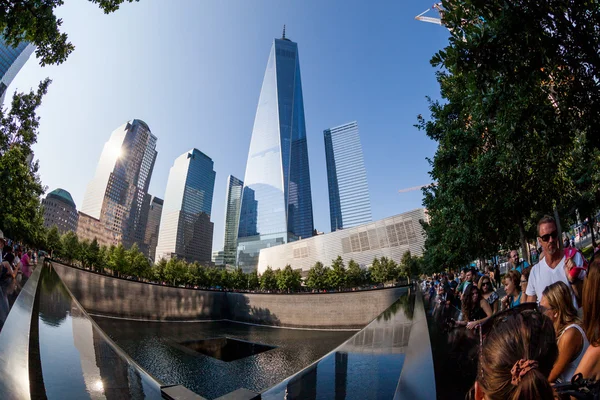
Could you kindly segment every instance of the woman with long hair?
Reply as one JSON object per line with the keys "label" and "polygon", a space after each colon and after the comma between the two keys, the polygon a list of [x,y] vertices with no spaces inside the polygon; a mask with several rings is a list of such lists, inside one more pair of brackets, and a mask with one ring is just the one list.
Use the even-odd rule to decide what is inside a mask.
{"label": "woman with long hair", "polygon": [[582,299],[583,313],[583,323],[584,329],[590,344],[575,372],[582,374],[584,378],[600,380],[600,257],[595,257],[594,261],[589,265],[586,278],[584,283]]}
{"label": "woman with long hair", "polygon": [[507,272],[504,278],[504,287],[506,295],[501,299],[503,310],[507,309],[512,308],[521,304],[523,296],[524,291],[521,286],[522,278],[522,274],[515,270],[511,270]]}
{"label": "woman with long hair", "polygon": [[[520,288],[523,293],[525,293],[528,283],[529,277],[531,270],[532,267],[527,267],[521,272],[520,281]],[[523,297],[523,302],[525,299],[525,297]]]}
{"label": "woman with long hair", "polygon": [[540,310],[552,321],[557,339],[558,353],[558,357],[549,377],[550,382],[567,382],[571,380],[583,356],[589,345],[586,335],[581,326],[581,321],[573,304],[569,287],[563,281],[558,281],[549,286],[543,291],[542,298],[540,302]]}
{"label": "woman with long hair", "polygon": [[493,282],[489,275],[483,275],[480,279],[478,283],[478,287],[480,295],[483,300],[487,301],[491,308],[493,314],[499,312],[499,297],[493,286]]}
{"label": "woman with long hair", "polygon": [[490,328],[482,342],[479,360],[478,373],[474,387],[474,396],[476,400],[549,400],[554,399],[554,392],[548,378],[558,353],[552,321],[535,309],[520,309],[526,306],[520,306],[496,315],[487,322],[485,328],[491,324]]}
{"label": "woman with long hair", "polygon": [[466,288],[462,298],[462,320],[455,323],[460,326],[465,326],[469,329],[472,329],[484,322],[489,317],[493,314],[490,306],[488,302],[480,297],[479,289],[475,284],[471,284]]}

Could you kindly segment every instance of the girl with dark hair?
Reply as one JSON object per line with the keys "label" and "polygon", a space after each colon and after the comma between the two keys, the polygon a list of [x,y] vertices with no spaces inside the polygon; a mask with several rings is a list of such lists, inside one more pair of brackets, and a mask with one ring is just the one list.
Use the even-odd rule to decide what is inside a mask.
{"label": "girl with dark hair", "polygon": [[488,302],[492,310],[492,313],[495,313],[499,311],[499,297],[493,286],[492,280],[489,275],[483,275],[480,279],[478,283],[478,287],[481,298]]}
{"label": "girl with dark hair", "polygon": [[590,344],[577,368],[576,373],[582,373],[584,378],[600,380],[600,257],[595,257],[593,262],[589,265],[586,278],[584,283],[582,299],[583,315],[583,326]]}
{"label": "girl with dark hair", "polygon": [[465,326],[469,329],[472,329],[484,322],[489,317],[493,314],[492,310],[488,302],[480,296],[479,289],[475,284],[471,284],[466,289],[462,297],[462,320],[456,322],[456,325],[461,326]]}
{"label": "girl with dark hair", "polygon": [[535,309],[524,309],[520,306],[496,315],[486,325],[491,324],[490,330],[482,342],[479,360],[478,373],[474,387],[474,396],[476,400],[549,400],[554,399],[554,392],[548,378],[558,353],[552,321]]}

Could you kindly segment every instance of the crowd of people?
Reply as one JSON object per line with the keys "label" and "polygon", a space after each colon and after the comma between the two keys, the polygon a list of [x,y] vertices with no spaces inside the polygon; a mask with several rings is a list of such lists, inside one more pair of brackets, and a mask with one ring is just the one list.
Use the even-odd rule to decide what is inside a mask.
{"label": "crowd of people", "polygon": [[9,239],[5,238],[3,232],[0,230],[0,247],[1,257],[0,282],[10,279],[18,279],[24,282],[30,277],[35,265],[37,265],[37,252],[35,252],[31,249],[26,249]]}
{"label": "crowd of people", "polygon": [[472,268],[463,268],[457,276],[451,271],[435,274],[421,284],[435,319],[443,322],[450,338],[453,330],[466,328],[478,342],[476,378],[469,395],[477,400],[518,399],[593,398],[599,397],[600,383],[600,257],[593,258],[589,265],[580,251],[560,242],[556,221],[547,215],[538,222],[538,239],[542,249],[539,260],[533,267],[520,260],[516,249],[510,252],[511,268],[501,277],[497,268],[487,267],[482,271]]}

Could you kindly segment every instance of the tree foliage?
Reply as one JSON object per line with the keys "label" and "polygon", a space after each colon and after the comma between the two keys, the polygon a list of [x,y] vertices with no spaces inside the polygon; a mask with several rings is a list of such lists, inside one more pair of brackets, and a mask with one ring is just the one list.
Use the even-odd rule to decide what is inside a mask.
{"label": "tree foliage", "polygon": [[433,56],[432,65],[438,69],[437,75],[443,101],[430,101],[431,119],[427,120],[419,116],[418,125],[438,146],[430,173],[435,184],[424,189],[424,202],[429,214],[429,222],[424,224],[427,235],[425,260],[430,268],[438,268],[446,264],[459,265],[473,259],[495,254],[502,245],[511,247],[519,243],[524,247],[528,239],[533,239],[535,222],[542,214],[574,204],[586,190],[576,190],[571,172],[575,161],[586,164],[590,155],[582,154],[583,159],[576,161],[572,158],[578,141],[584,150],[596,147],[600,142],[596,132],[600,116],[600,60],[597,48],[600,31],[600,13],[596,3],[561,1],[541,3],[530,0],[474,2],[470,0],[445,0],[443,22],[451,32],[448,46]]}

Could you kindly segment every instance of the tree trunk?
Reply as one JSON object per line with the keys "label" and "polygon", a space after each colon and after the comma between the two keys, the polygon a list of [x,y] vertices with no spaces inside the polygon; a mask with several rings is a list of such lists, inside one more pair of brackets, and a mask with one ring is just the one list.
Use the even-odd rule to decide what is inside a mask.
{"label": "tree trunk", "polygon": [[558,233],[559,245],[559,250],[562,251],[563,251],[562,229],[561,227],[560,220],[557,208],[558,207],[554,206],[554,216],[556,223]]}
{"label": "tree trunk", "polygon": [[522,219],[520,219],[519,222],[519,227],[520,239],[522,250],[524,260],[526,260],[531,266],[531,257],[528,244],[527,241],[525,232],[524,223]]}

